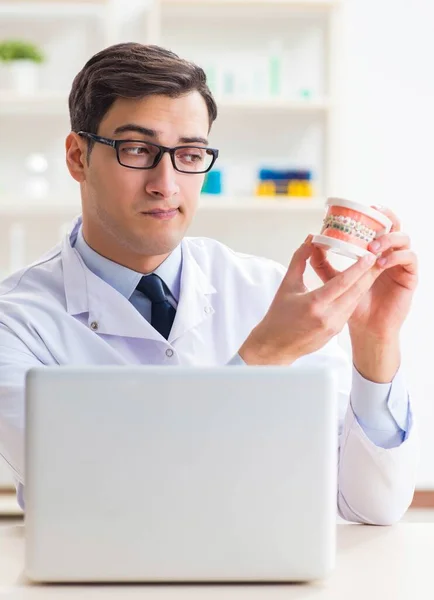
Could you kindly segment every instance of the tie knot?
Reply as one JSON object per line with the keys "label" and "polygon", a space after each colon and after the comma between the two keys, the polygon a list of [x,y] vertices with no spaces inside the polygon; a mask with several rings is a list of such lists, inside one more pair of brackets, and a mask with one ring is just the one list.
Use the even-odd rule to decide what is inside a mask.
{"label": "tie knot", "polygon": [[167,301],[167,297],[164,288],[163,283],[159,276],[155,274],[150,274],[152,275],[143,276],[138,284],[136,289],[143,293],[150,299],[152,303],[159,303]]}

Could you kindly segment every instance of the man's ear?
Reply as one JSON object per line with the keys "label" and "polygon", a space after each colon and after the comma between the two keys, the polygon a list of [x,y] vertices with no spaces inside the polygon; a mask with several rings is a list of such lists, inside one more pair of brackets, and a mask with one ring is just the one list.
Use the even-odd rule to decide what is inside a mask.
{"label": "man's ear", "polygon": [[77,133],[71,132],[67,137],[65,141],[66,157],[66,161],[67,167],[71,175],[79,184],[85,180],[85,168],[87,165],[87,144]]}

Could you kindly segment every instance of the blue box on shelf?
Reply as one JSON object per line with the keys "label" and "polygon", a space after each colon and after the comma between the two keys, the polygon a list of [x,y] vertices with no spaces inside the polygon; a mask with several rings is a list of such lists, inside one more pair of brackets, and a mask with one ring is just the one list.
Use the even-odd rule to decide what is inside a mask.
{"label": "blue box on shelf", "polygon": [[204,182],[202,189],[202,193],[207,194],[212,194],[217,195],[222,193],[222,172],[218,168],[207,173]]}
{"label": "blue box on shelf", "polygon": [[259,170],[259,180],[256,193],[260,196],[274,196],[305,197],[313,197],[312,178],[312,171],[305,169],[275,169],[263,168]]}

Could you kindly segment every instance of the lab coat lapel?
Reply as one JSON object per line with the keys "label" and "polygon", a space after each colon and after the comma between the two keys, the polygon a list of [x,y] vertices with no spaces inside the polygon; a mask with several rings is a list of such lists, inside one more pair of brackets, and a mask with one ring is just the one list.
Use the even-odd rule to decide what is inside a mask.
{"label": "lab coat lapel", "polygon": [[198,264],[191,252],[188,246],[188,241],[183,240],[182,245],[182,252],[183,258],[181,280],[180,296],[176,315],[168,341],[172,343],[190,330],[197,326],[212,315],[215,311],[211,303],[210,296],[216,293],[216,290]]}
{"label": "lab coat lapel", "polygon": [[71,244],[71,238],[82,220],[78,220],[71,235],[66,236],[62,247],[63,281],[65,290],[66,306],[68,313],[74,316],[79,314],[88,313],[88,326],[97,334],[104,334],[125,337],[153,339],[160,342],[164,339],[124,296],[88,269],[79,254]]}
{"label": "lab coat lapel", "polygon": [[153,339],[160,342],[164,339],[124,296],[108,284],[90,272],[90,274],[87,279],[89,298],[89,313],[88,317],[89,325],[92,329],[92,323],[98,323],[97,333],[106,334],[124,337]]}

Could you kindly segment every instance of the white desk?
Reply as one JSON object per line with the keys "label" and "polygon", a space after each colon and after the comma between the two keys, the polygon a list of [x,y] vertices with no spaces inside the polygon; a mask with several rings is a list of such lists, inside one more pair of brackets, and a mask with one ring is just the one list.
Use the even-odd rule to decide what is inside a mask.
{"label": "white desk", "polygon": [[348,525],[338,525],[338,550],[337,567],[333,575],[326,581],[313,584],[295,585],[171,585],[167,586],[161,585],[54,585],[44,586],[27,584],[22,575],[24,550],[24,526],[0,525],[0,598],[15,600],[36,599],[40,600],[89,599],[127,600],[131,598],[166,600],[298,600],[415,600],[433,597],[434,523],[403,523],[389,528]]}

